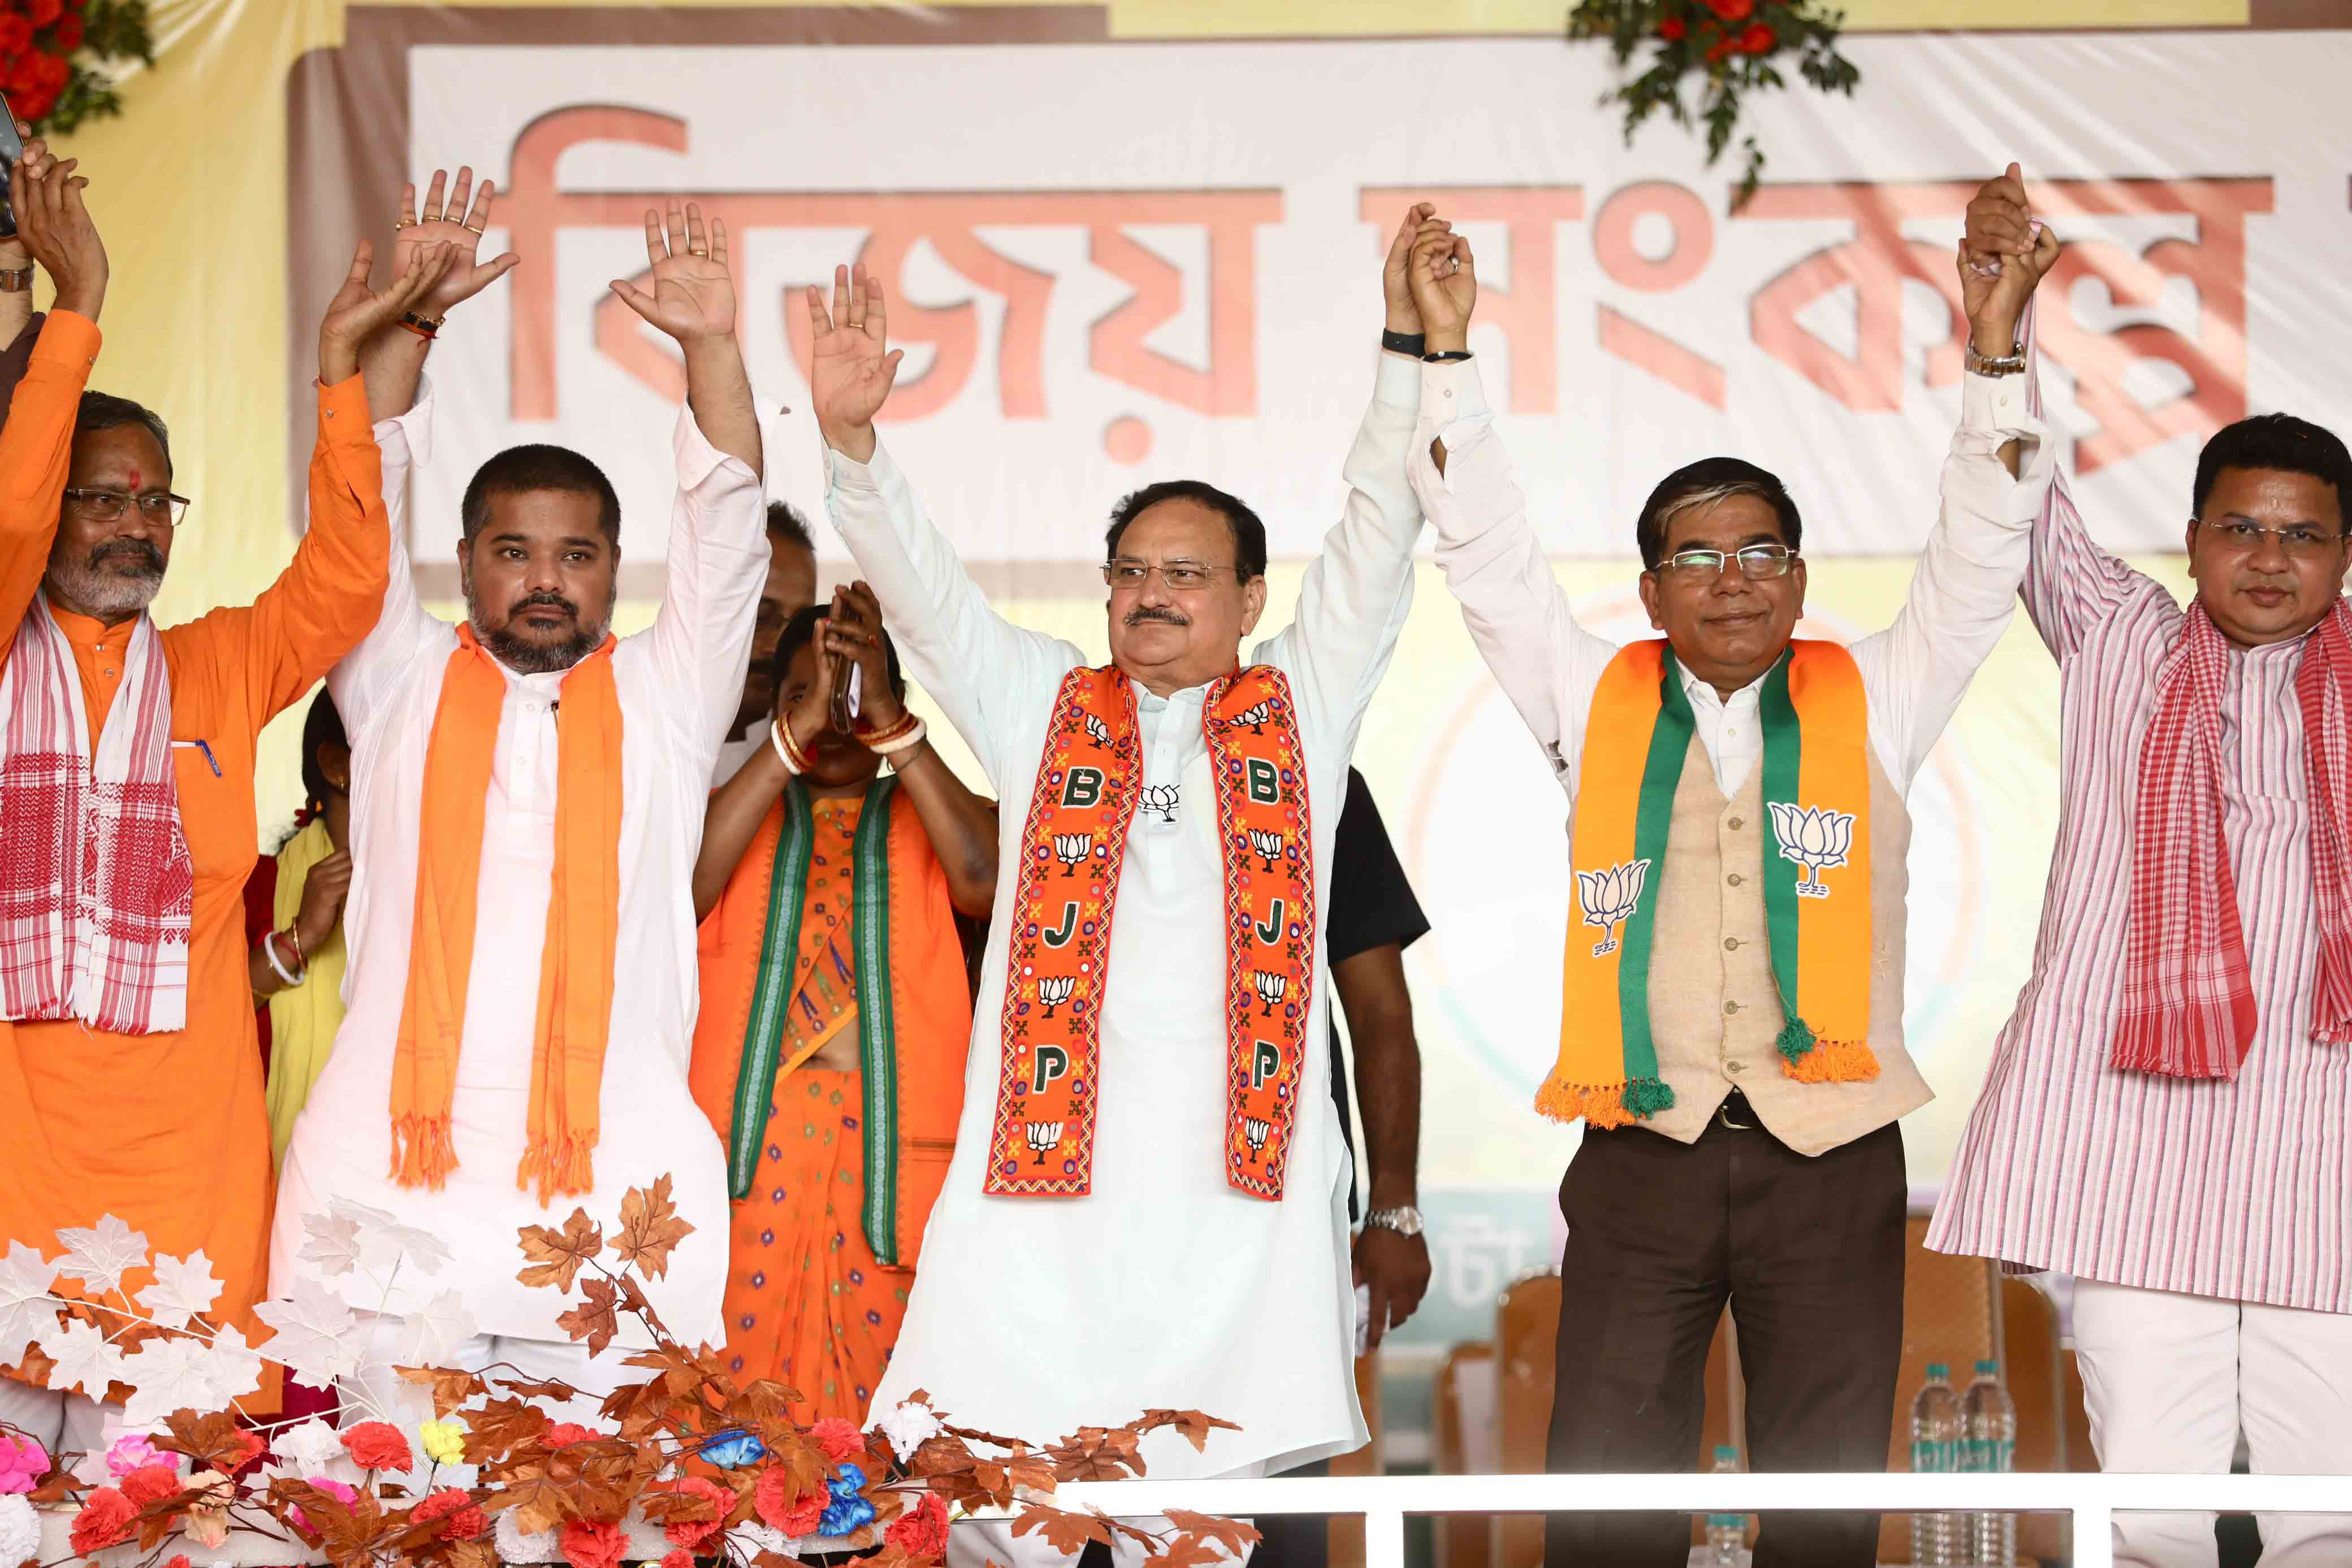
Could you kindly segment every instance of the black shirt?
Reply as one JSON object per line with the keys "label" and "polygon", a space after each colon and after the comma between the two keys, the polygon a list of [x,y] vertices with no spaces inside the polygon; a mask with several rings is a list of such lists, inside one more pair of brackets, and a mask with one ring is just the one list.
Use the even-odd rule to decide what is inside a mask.
{"label": "black shirt", "polygon": [[[1335,832],[1326,931],[1327,963],[1334,968],[1348,958],[1391,942],[1407,947],[1431,929],[1412,889],[1364,779],[1351,765],[1345,801]],[[1347,1070],[1338,1026],[1341,1009],[1335,993],[1329,1015],[1330,1080],[1344,1141],[1353,1161],[1352,1121]],[[1349,1194],[1349,1219],[1359,1217],[1357,1193],[1352,1184]]]}

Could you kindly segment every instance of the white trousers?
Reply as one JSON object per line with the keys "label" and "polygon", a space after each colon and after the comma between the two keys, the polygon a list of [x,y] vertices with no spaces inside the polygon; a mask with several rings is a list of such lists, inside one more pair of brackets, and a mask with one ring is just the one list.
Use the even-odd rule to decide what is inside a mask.
{"label": "white trousers", "polygon": [[[1053,1549],[1039,1531],[1014,1537],[1013,1519],[961,1521],[950,1527],[946,1568],[1058,1568],[1077,1562],[1077,1553],[1065,1554]],[[1109,1550],[1116,1568],[1135,1568],[1150,1561],[1141,1546],[1123,1537],[1115,1536]],[[1121,1516],[1126,1521],[1144,1530],[1164,1534],[1174,1528],[1165,1516]],[[1266,1473],[1265,1465],[1259,1462],[1233,1471],[1219,1479],[1258,1479]],[[1247,1550],[1237,1562],[1246,1563],[1251,1553]]]}
{"label": "white trousers", "polygon": [[[624,1364],[635,1352],[615,1343],[593,1359],[583,1343],[478,1334],[462,1342],[436,1364],[450,1371],[486,1372],[526,1381],[561,1381],[581,1391],[580,1397],[559,1406],[539,1404],[554,1419],[587,1425],[596,1422],[603,1399],[617,1387],[652,1375]],[[394,1367],[404,1361],[399,1347],[404,1321],[396,1316],[378,1316],[373,1326],[364,1369],[357,1378],[338,1380],[342,1426],[381,1417],[409,1429],[434,1417],[430,1389],[401,1378]]]}
{"label": "white trousers", "polygon": [[[2144,1290],[2081,1279],[2074,1289],[2073,1326],[2094,1445],[2106,1471],[2182,1473],[2228,1473],[2242,1428],[2253,1473],[2352,1475],[2352,1316]],[[2113,1535],[2117,1568],[2210,1568],[2218,1562],[2211,1514],[2117,1513]],[[2352,1515],[2262,1514],[2263,1568],[2336,1568],[2352,1562]]]}
{"label": "white trousers", "polygon": [[100,1405],[81,1393],[37,1388],[11,1377],[0,1377],[0,1420],[40,1442],[53,1458],[62,1453],[102,1452],[123,1431],[122,1408],[120,1405]]}

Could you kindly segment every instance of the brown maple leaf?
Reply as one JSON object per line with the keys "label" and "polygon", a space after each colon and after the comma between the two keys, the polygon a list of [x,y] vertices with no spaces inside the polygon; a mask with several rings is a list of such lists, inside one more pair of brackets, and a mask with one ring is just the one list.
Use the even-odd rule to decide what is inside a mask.
{"label": "brown maple leaf", "polygon": [[640,1269],[648,1278],[665,1277],[670,1253],[696,1227],[679,1218],[670,1199],[671,1177],[666,1173],[648,1188],[628,1188],[622,1204],[622,1232],[611,1244],[624,1265]]}
{"label": "brown maple leaf", "polygon": [[445,1542],[448,1568],[499,1568],[494,1543],[489,1540]]}
{"label": "brown maple leaf", "polygon": [[436,1419],[440,1420],[469,1399],[486,1391],[479,1376],[470,1373],[436,1368],[401,1367],[396,1369],[404,1381],[431,1387]]}
{"label": "brown maple leaf", "polygon": [[1110,1543],[1110,1532],[1097,1517],[1033,1503],[1024,1508],[1013,1527],[1013,1536],[1039,1533],[1054,1550],[1066,1556],[1076,1556],[1088,1542]]}
{"label": "brown maple leaf", "polygon": [[540,1225],[519,1227],[520,1246],[530,1264],[517,1273],[518,1281],[530,1288],[550,1285],[568,1293],[580,1270],[596,1257],[604,1245],[601,1229],[590,1220],[583,1209],[576,1207],[560,1232]]}
{"label": "brown maple leaf", "polygon": [[565,1405],[580,1396],[580,1390],[569,1384],[556,1379],[501,1378],[490,1380],[494,1385],[525,1401],[544,1401],[556,1406]]}
{"label": "brown maple leaf", "polygon": [[168,1435],[156,1435],[150,1439],[154,1448],[182,1454],[226,1473],[247,1452],[234,1416],[226,1411],[199,1416],[192,1410],[180,1410],[166,1417]]}
{"label": "brown maple leaf", "polygon": [[1054,1464],[1054,1475],[1058,1481],[1116,1480],[1144,1473],[1144,1464],[1137,1451],[1139,1437],[1131,1429],[1083,1427],[1076,1436],[1045,1452]]}
{"label": "brown maple leaf", "polygon": [[57,1364],[37,1344],[29,1344],[23,1358],[14,1368],[0,1368],[0,1374],[10,1376],[37,1387],[47,1388],[48,1376]]}
{"label": "brown maple leaf", "polygon": [[1166,1427],[1176,1427],[1199,1452],[1203,1450],[1210,1431],[1213,1429],[1243,1430],[1237,1424],[1207,1416],[1197,1410],[1148,1409],[1132,1428],[1139,1435]]}
{"label": "brown maple leaf", "polygon": [[516,1447],[537,1440],[549,1424],[544,1413],[517,1398],[491,1398],[479,1409],[467,1412],[465,1462],[478,1466],[507,1457]]}
{"label": "brown maple leaf", "polygon": [[584,1342],[592,1356],[600,1354],[606,1349],[620,1328],[617,1313],[619,1292],[612,1283],[600,1278],[589,1278],[583,1288],[586,1300],[558,1317],[557,1323],[573,1342]]}
{"label": "brown maple leaf", "polygon": [[1213,1540],[1227,1547],[1235,1560],[1243,1556],[1245,1549],[1260,1541],[1261,1532],[1254,1526],[1244,1522],[1213,1515],[1177,1509],[1168,1509],[1165,1515],[1179,1532],[1179,1538],[1203,1538]]}

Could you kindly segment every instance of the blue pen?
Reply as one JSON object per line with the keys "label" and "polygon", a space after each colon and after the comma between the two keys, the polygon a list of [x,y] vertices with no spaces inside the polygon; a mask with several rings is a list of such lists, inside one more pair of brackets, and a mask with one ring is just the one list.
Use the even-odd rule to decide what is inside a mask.
{"label": "blue pen", "polygon": [[217,779],[223,776],[219,763],[205,740],[200,738],[187,741],[174,741],[170,744],[175,748],[193,747],[199,750]]}

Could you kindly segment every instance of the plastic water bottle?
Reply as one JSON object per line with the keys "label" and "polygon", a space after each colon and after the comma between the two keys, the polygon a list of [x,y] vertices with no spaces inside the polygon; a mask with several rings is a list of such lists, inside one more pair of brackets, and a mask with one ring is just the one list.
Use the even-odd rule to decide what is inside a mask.
{"label": "plastic water bottle", "polygon": [[[1975,1364],[1976,1377],[1961,1400],[1967,1443],[1967,1469],[1975,1473],[2009,1473],[2013,1469],[2016,1416],[2013,1402],[2000,1380],[1998,1362],[1982,1359]],[[1970,1563],[2006,1568],[2014,1562],[2016,1521],[2014,1512],[1972,1512],[1967,1516]]]}
{"label": "plastic water bottle", "polygon": [[[1707,1563],[1718,1568],[1736,1568],[1745,1547],[1748,1516],[1740,1513],[1713,1513],[1706,1516]],[[1713,1474],[1738,1473],[1738,1450],[1734,1446],[1721,1445],[1715,1448]]]}
{"label": "plastic water bottle", "polygon": [[[1948,1365],[1938,1362],[1927,1366],[1927,1381],[1914,1399],[1911,1413],[1911,1470],[1919,1474],[1949,1474],[1960,1469],[1963,1432],[1959,1397],[1950,1384]],[[1949,1568],[1964,1563],[1958,1516],[1948,1512],[1918,1511],[1911,1514],[1912,1563],[1919,1568]]]}

